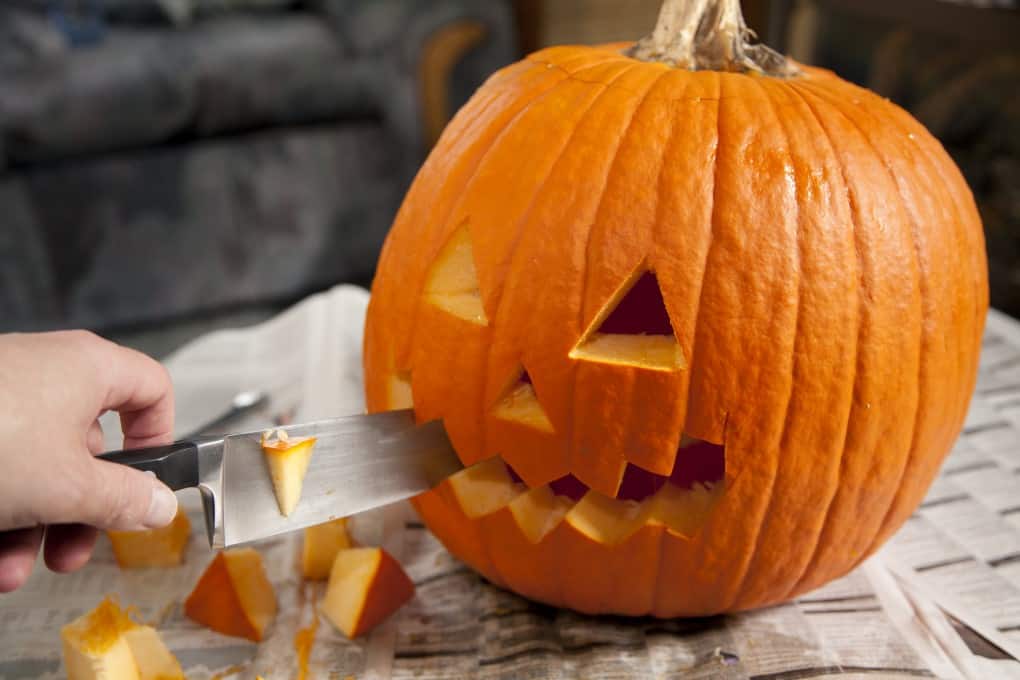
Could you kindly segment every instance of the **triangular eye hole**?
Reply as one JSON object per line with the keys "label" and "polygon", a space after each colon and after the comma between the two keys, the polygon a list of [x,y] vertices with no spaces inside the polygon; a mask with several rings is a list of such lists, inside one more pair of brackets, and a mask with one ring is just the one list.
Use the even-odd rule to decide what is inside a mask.
{"label": "triangular eye hole", "polygon": [[551,433],[555,430],[544,409],[539,402],[528,372],[522,369],[517,378],[510,383],[493,409],[493,416],[499,419],[518,423],[545,432]]}
{"label": "triangular eye hole", "polygon": [[681,348],[675,337],[656,276],[650,271],[639,270],[621,286],[593,321],[569,355],[573,359],[643,368],[660,371],[675,371],[685,369],[687,365]]}
{"label": "triangular eye hole", "polygon": [[472,243],[467,223],[459,227],[439,253],[428,274],[424,292],[425,301],[469,322],[485,326],[488,322],[482,303],[478,279],[474,261]]}

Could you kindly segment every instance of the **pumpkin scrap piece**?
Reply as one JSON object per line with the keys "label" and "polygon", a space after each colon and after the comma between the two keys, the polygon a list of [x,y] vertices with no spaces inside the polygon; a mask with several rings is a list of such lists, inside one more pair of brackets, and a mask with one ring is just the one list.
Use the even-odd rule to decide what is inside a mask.
{"label": "pumpkin scrap piece", "polygon": [[276,615],[277,605],[274,590],[264,570],[261,557],[257,551],[251,548],[241,548],[219,552],[210,564],[185,602],[184,611],[189,618],[218,632],[259,642],[263,639],[265,631]]}
{"label": "pumpkin scrap piece", "polygon": [[340,550],[352,547],[352,542],[347,530],[347,518],[342,518],[304,529],[302,556],[302,574],[305,579],[312,580],[325,580],[329,578],[331,568],[337,554]]}
{"label": "pumpkin scrap piece", "polygon": [[380,547],[341,550],[334,561],[331,571],[326,595],[320,605],[321,612],[349,638],[355,638],[367,632],[383,621],[414,596],[415,588],[413,583],[396,560]]}
{"label": "pumpkin scrap piece", "polygon": [[163,528],[139,531],[107,531],[117,563],[122,568],[170,567],[181,564],[190,535],[191,524],[185,512],[179,509],[171,524]]}
{"label": "pumpkin scrap piece", "polygon": [[494,457],[459,471],[445,480],[469,518],[475,518],[490,514],[507,505],[515,498],[526,491],[523,484],[516,483],[510,475],[506,466],[498,457]]}
{"label": "pumpkin scrap piece", "polygon": [[63,627],[61,632],[64,664],[69,680],[183,680],[184,676],[178,661],[165,646],[154,628],[135,623],[113,598],[107,597],[95,609]]}
{"label": "pumpkin scrap piece", "polygon": [[127,641],[137,665],[140,680],[184,680],[185,676],[177,659],[165,646],[154,627],[140,625],[125,632],[124,636]]}
{"label": "pumpkin scrap piece", "polygon": [[280,428],[274,432],[270,430],[263,433],[261,444],[268,465],[280,511],[284,516],[288,516],[295,508],[300,498],[304,478],[307,471],[316,438],[312,437],[290,439],[285,430]]}

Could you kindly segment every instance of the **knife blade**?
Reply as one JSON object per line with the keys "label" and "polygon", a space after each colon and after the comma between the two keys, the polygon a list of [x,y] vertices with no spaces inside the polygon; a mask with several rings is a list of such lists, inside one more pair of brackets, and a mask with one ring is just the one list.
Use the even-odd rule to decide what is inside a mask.
{"label": "knife blade", "polygon": [[152,472],[173,490],[196,487],[201,495],[209,543],[214,548],[224,548],[303,528],[403,500],[428,490],[463,468],[439,420],[417,426],[411,409],[368,415],[358,415],[285,427],[290,438],[317,437],[298,505],[288,517],[280,513],[262,446],[262,431],[177,442],[164,446],[104,453],[98,458]]}

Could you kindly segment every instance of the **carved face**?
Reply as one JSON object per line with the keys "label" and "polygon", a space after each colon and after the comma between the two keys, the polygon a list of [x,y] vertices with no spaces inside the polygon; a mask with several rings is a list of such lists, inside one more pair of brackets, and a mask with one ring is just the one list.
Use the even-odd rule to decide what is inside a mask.
{"label": "carved face", "polygon": [[769,604],[811,588],[848,571],[886,538],[914,509],[961,426],[974,376],[987,297],[980,223],[956,169],[921,126],[887,102],[821,71],[788,81],[726,73],[688,72],[633,61],[611,48],[552,48],[495,74],[450,125],[409,192],[380,260],[366,327],[366,391],[371,411],[413,406],[420,420],[441,419],[467,469],[415,502],[425,521],[452,552],[495,582],[535,599],[588,612],[699,616]]}

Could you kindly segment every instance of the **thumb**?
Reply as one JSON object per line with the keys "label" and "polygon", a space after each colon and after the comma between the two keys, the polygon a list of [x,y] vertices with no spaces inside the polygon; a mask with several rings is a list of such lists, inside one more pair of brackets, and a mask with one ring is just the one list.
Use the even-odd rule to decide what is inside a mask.
{"label": "thumb", "polygon": [[80,481],[82,486],[76,500],[75,515],[70,521],[87,524],[102,529],[125,530],[138,530],[160,528],[170,524],[177,511],[177,499],[173,492],[153,475],[133,469],[127,466],[96,459],[90,459],[87,472]]}

